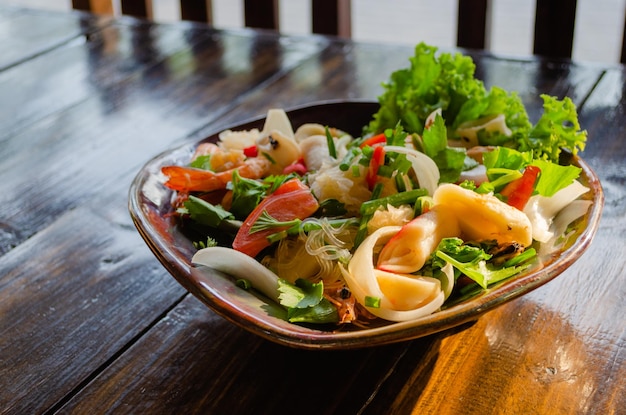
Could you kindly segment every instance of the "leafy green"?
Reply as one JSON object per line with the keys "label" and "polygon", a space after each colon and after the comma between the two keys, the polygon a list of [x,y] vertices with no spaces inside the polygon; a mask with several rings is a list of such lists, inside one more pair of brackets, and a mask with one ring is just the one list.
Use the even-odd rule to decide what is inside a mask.
{"label": "leafy green", "polygon": [[212,227],[217,228],[221,225],[224,220],[234,219],[233,214],[222,207],[218,205],[214,205],[202,199],[190,194],[188,198],[184,203],[185,212],[180,213],[187,213],[190,215],[191,219],[198,223]]}
{"label": "leafy green", "polygon": [[313,283],[304,279],[297,279],[294,285],[283,279],[278,279],[279,303],[287,309],[287,317],[290,322],[311,323],[336,323],[339,319],[337,309],[327,300],[323,297],[323,282]]}
{"label": "leafy green", "polygon": [[541,169],[541,173],[535,187],[535,192],[543,196],[548,197],[552,196],[558,191],[573,183],[574,180],[579,177],[582,170],[581,168],[571,165],[564,166],[544,160],[536,160],[531,163]]}
{"label": "leafy green", "polygon": [[483,161],[486,168],[489,181],[482,184],[479,188],[479,193],[486,193],[500,190],[504,185],[520,176],[519,172],[529,165],[534,165],[540,168],[541,173],[535,187],[535,194],[539,194],[543,196],[549,197],[553,195],[558,191],[570,185],[580,174],[582,169],[572,165],[563,166],[547,160],[541,159],[537,159],[533,160],[533,151],[518,151],[510,148],[498,147],[493,150],[483,155]]}
{"label": "leafy green", "polygon": [[533,156],[532,152],[521,152],[510,148],[502,147],[497,147],[492,150],[483,154],[483,163],[487,170],[488,169],[501,168],[513,170],[520,170],[533,161]]}
{"label": "leafy green", "polygon": [[453,55],[446,53],[436,56],[437,48],[421,43],[416,46],[414,56],[410,58],[410,67],[398,70],[391,74],[389,82],[383,83],[384,92],[379,98],[380,108],[369,125],[365,128],[366,132],[373,133],[383,132],[386,128],[394,128],[399,122],[407,132],[421,134],[424,128],[425,121],[429,114],[441,107],[444,120],[454,120],[460,109],[469,97],[483,95],[485,91],[483,83],[474,78],[475,66],[471,58],[458,53]]}
{"label": "leafy green", "polygon": [[211,156],[210,154],[206,155],[202,155],[197,157],[190,163],[190,167],[197,168],[205,170],[211,170],[211,166],[210,162]]}
{"label": "leafy green", "polygon": [[574,154],[585,149],[587,132],[580,129],[576,107],[570,98],[566,97],[562,100],[543,94],[541,96],[544,102],[544,111],[541,117],[530,133],[527,139],[520,148],[521,151],[533,150],[536,158],[543,158],[554,162],[558,162],[562,147],[568,149]]}
{"label": "leafy green", "polygon": [[447,130],[443,118],[439,115],[437,115],[433,124],[427,129],[423,130],[423,142],[425,154],[435,161],[440,171],[440,182],[452,183],[458,181],[461,173],[464,169],[465,165],[466,154],[464,148],[456,148],[448,147]]}
{"label": "leafy green", "polygon": [[232,195],[232,202],[230,211],[238,218],[243,219],[247,217],[261,201],[270,186],[259,181],[241,177],[236,168],[233,172],[232,180],[229,185],[233,192]]}
{"label": "leafy green", "polygon": [[[532,151],[533,157],[557,162],[563,148],[575,154],[584,149],[587,135],[586,131],[581,131],[575,106],[570,98],[559,99],[546,95],[541,95],[544,102],[543,113],[534,127],[518,94],[494,86],[488,92],[482,82],[475,78],[475,64],[470,57],[459,54],[437,53],[437,48],[421,43],[416,46],[408,68],[399,69],[391,74],[389,80],[382,84],[384,91],[378,98],[380,108],[371,121],[364,129],[364,134],[376,134],[399,125],[409,133],[422,134],[427,117],[435,110],[441,109],[443,118],[451,131],[455,131],[462,124],[504,114],[506,125],[511,131],[510,136],[502,132],[481,130],[477,134],[480,145],[508,146],[524,152]],[[437,155],[436,161],[442,162],[446,157]]]}
{"label": "leafy green", "polygon": [[434,255],[442,260],[449,262],[455,268],[485,289],[490,285],[515,275],[527,268],[530,264],[527,262],[519,266],[497,267],[487,261],[493,257],[481,248],[465,244],[458,238],[445,238],[439,245]]}

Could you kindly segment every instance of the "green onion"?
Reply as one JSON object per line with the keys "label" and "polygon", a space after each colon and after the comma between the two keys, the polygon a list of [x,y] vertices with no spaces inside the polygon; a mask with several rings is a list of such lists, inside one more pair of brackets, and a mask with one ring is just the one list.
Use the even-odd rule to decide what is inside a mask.
{"label": "green onion", "polygon": [[326,125],[325,130],[329,151],[329,155],[334,159],[336,159],[337,155],[334,140],[332,136],[328,127]]}
{"label": "green onion", "polygon": [[422,214],[426,211],[431,209],[434,203],[432,197],[425,195],[427,196],[424,196],[418,197],[415,203],[414,210],[414,216],[416,217]]}
{"label": "green onion", "polygon": [[506,261],[503,265],[503,267],[510,267],[519,265],[524,263],[536,257],[537,254],[535,248],[529,248],[520,254]]}
{"label": "green onion", "polygon": [[365,202],[361,205],[360,212],[363,216],[372,214],[380,207],[390,205],[397,207],[403,204],[414,204],[418,197],[427,195],[427,190],[423,189],[416,189],[408,191],[394,194],[383,198],[375,199]]}
{"label": "green onion", "polygon": [[339,165],[340,170],[343,171],[347,171],[352,163],[352,162],[356,156],[360,153],[358,148],[352,148],[347,153],[342,160]]}
{"label": "green onion", "polygon": [[237,279],[235,283],[236,285],[237,286],[245,290],[250,290],[252,287],[252,285],[249,280],[245,279]]}
{"label": "green onion", "polygon": [[380,308],[381,299],[379,297],[365,296],[364,303],[365,301],[365,306],[375,308]]}

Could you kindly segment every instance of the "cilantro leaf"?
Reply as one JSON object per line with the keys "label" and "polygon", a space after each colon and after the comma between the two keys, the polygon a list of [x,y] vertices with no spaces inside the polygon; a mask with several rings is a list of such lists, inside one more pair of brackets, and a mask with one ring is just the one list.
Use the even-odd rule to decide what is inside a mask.
{"label": "cilantro leaf", "polygon": [[201,155],[197,157],[190,163],[190,167],[197,168],[205,170],[211,170],[211,162],[210,164],[211,155],[209,154],[207,155]]}
{"label": "cilantro leaf", "polygon": [[279,297],[280,304],[287,309],[287,317],[290,322],[313,323],[334,323],[338,322],[338,311],[330,302],[323,297],[323,282],[313,283],[304,279],[297,279],[294,285],[283,279],[279,279],[278,283]]}
{"label": "cilantro leaf", "polygon": [[224,220],[234,219],[233,214],[218,205],[214,205],[202,199],[192,195],[189,195],[188,199],[184,202],[184,206],[191,219],[198,223],[212,227],[217,228],[221,225]]}
{"label": "cilantro leaf", "polygon": [[236,168],[233,172],[232,181],[230,185],[232,189],[232,202],[230,211],[237,217],[242,219],[248,216],[260,202],[265,195],[267,190],[270,186],[259,181],[241,177]]}

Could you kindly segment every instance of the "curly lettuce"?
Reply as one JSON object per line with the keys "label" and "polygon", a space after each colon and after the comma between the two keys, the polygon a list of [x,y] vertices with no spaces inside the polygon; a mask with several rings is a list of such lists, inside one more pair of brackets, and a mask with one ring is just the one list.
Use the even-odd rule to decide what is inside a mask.
{"label": "curly lettuce", "polygon": [[423,134],[426,119],[434,111],[440,108],[447,127],[452,134],[462,124],[502,114],[511,133],[507,135],[497,132],[481,131],[478,135],[479,145],[504,146],[523,151],[532,151],[533,157],[557,163],[563,148],[575,154],[584,149],[587,135],[586,131],[581,131],[575,104],[568,98],[560,99],[542,94],[544,102],[543,114],[536,124],[532,125],[524,105],[517,93],[508,91],[495,86],[487,90],[482,82],[475,78],[475,65],[471,57],[460,54],[437,53],[438,48],[421,43],[415,47],[415,55],[409,59],[411,66],[393,72],[388,82],[382,84],[384,92],[377,98],[381,106],[364,130],[364,134],[374,134],[399,125],[409,133]]}

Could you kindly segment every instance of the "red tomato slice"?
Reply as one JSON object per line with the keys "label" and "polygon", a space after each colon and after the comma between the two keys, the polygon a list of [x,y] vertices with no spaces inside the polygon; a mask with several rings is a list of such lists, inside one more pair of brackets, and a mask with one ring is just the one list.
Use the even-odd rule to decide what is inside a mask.
{"label": "red tomato slice", "polygon": [[264,211],[278,221],[282,222],[297,219],[304,219],[310,216],[319,208],[319,204],[317,200],[313,195],[308,187],[298,179],[293,179],[284,183],[273,193],[264,199],[251,213],[246,219],[237,234],[233,242],[233,248],[250,256],[254,257],[263,249],[270,246],[267,236],[284,230],[288,227],[276,227],[252,233],[250,233],[250,229]]}
{"label": "red tomato slice", "polygon": [[525,168],[522,177],[507,184],[500,193],[507,198],[507,204],[508,204],[522,211],[534,191],[535,183],[540,172],[539,167],[530,165]]}

